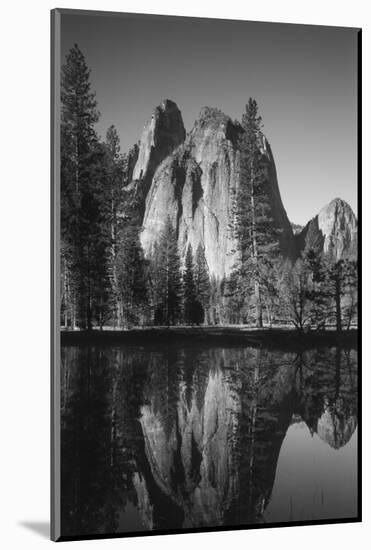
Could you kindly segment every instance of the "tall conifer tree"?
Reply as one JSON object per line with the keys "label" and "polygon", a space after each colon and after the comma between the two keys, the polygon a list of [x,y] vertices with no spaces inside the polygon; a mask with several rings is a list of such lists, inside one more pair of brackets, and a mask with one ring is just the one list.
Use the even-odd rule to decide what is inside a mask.
{"label": "tall conifer tree", "polygon": [[122,217],[125,200],[125,195],[123,188],[126,159],[120,152],[120,140],[115,126],[111,125],[106,132],[107,165],[109,183],[110,203],[109,224],[110,222],[110,240],[109,267],[109,274],[111,285],[111,302],[113,325],[118,326],[122,310],[121,297],[118,284],[118,256],[120,240],[120,227],[123,223],[124,217]]}
{"label": "tall conifer tree", "polygon": [[185,269],[183,278],[184,286],[184,320],[186,324],[192,324],[197,321],[196,317],[197,311],[196,291],[194,277],[193,258],[193,254],[191,245],[189,244],[186,255],[185,262]]}
{"label": "tall conifer tree", "polygon": [[156,264],[157,270],[155,277],[158,286],[157,293],[157,304],[155,314],[155,323],[160,324],[172,325],[179,322],[181,318],[182,300],[182,291],[183,293],[180,265],[180,259],[178,251],[177,237],[176,232],[169,217],[168,217],[165,223],[164,229],[160,237],[157,250],[158,255]]}
{"label": "tall conifer tree", "polygon": [[196,296],[197,299],[201,304],[204,311],[204,319],[205,323],[210,322],[210,309],[211,287],[209,272],[205,256],[204,248],[200,242],[197,248],[195,257],[194,268],[194,277]]}
{"label": "tall conifer tree", "polygon": [[242,118],[242,129],[239,143],[240,153],[240,179],[235,204],[234,229],[238,244],[239,260],[237,268],[241,282],[239,286],[247,296],[253,291],[255,302],[255,319],[257,327],[262,327],[262,312],[261,275],[262,265],[271,262],[278,251],[278,238],[279,232],[271,211],[271,204],[266,162],[263,151],[264,139],[261,129],[262,123],[256,100],[250,98]]}
{"label": "tall conifer tree", "polygon": [[90,171],[95,169],[97,137],[94,127],[99,118],[95,96],[91,90],[90,73],[81,50],[75,45],[67,55],[65,64],[62,68],[61,81],[61,239],[63,244],[62,255],[62,267],[61,271],[68,283],[64,302],[65,324],[85,326],[92,329],[91,262],[91,243],[86,241],[87,218],[94,216],[96,212],[96,195],[89,185],[92,181]]}

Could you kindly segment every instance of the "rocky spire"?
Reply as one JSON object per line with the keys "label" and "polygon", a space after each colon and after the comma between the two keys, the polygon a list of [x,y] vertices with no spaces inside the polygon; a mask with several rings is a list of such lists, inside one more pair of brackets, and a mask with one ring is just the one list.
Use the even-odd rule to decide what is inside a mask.
{"label": "rocky spire", "polygon": [[[234,196],[239,180],[239,162],[238,137],[242,127],[216,108],[204,107],[201,111],[184,143],[172,151],[156,169],[147,195],[141,240],[145,253],[149,252],[161,233],[165,221],[169,215],[178,235],[179,251],[184,259],[189,243],[195,251],[200,244],[204,247],[209,273],[220,279],[230,274],[235,263],[234,252],[236,248],[231,227]],[[264,138],[262,144],[262,153],[266,156],[267,173],[271,188],[272,213],[282,231],[280,241],[282,253],[287,257],[295,258],[295,243],[291,227],[281,200],[273,157],[268,141]],[[146,162],[139,157],[137,166],[146,166]],[[178,144],[181,136],[179,131]],[[143,153],[143,159],[147,158]]]}
{"label": "rocky spire", "polygon": [[347,257],[356,257],[357,251],[357,220],[351,207],[343,200],[339,198],[335,198],[320,211],[318,215],[314,217],[296,237],[299,254],[306,247],[310,247],[314,249],[318,252],[323,252],[330,255],[336,260]]}
{"label": "rocky spire", "polygon": [[144,127],[140,141],[138,158],[133,173],[133,180],[140,180],[140,183],[144,198],[147,194],[155,171],[162,161],[176,149],[185,140],[185,130],[181,113],[176,104],[169,99],[165,99],[161,103],[153,112],[151,117]]}

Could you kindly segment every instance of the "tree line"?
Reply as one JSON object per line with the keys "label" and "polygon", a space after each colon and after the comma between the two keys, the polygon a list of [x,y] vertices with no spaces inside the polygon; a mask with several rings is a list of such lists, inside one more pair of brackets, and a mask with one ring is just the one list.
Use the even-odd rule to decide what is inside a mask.
{"label": "tree line", "polygon": [[256,101],[250,98],[242,118],[242,130],[239,143],[240,155],[240,182],[235,197],[231,227],[236,243],[236,261],[231,275],[221,281],[210,275],[202,243],[194,250],[188,245],[183,262],[179,251],[176,229],[169,218],[165,220],[162,233],[148,256],[144,256],[140,238],[143,199],[140,182],[132,182],[132,152],[121,154],[119,137],[115,126],[108,128],[104,141],[99,138],[95,128],[100,116],[95,95],[91,88],[90,73],[81,50],[75,45],[67,54],[61,77],[61,323],[64,328],[94,329],[108,326],[119,328],[152,325],[249,323],[261,327],[265,324],[272,325],[278,321],[292,323],[300,330],[335,323],[338,330],[350,326],[357,313],[357,263],[349,259],[336,261],[309,249],[293,264],[281,258],[279,243],[280,231],[271,212],[266,158],[262,153],[262,124]]}

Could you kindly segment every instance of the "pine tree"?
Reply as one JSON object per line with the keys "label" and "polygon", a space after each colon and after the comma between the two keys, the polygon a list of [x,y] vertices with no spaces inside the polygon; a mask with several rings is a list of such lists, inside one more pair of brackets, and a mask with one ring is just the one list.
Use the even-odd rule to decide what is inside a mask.
{"label": "pine tree", "polygon": [[209,315],[211,324],[216,325],[223,324],[224,320],[222,308],[222,298],[223,300],[222,284],[220,280],[215,277],[213,274],[210,279],[210,310]]}
{"label": "pine tree", "polygon": [[[225,304],[226,318],[226,322],[234,324],[242,324],[247,321],[248,313],[248,301],[241,287],[241,279],[237,271],[235,269],[225,280],[223,285],[223,294],[222,299]],[[244,285],[244,290],[246,290],[246,285]]]}
{"label": "pine tree", "polygon": [[145,318],[148,299],[147,274],[147,266],[139,238],[139,232],[136,224],[128,225],[124,229],[119,244],[117,259],[117,281],[119,296],[119,302],[121,306],[120,316],[120,320],[123,326],[127,328],[143,323]]}
{"label": "pine tree", "polygon": [[204,318],[204,310],[201,303],[197,298],[194,276],[194,268],[192,248],[190,244],[189,244],[186,255],[185,262],[185,270],[183,279],[184,285],[184,320],[186,324],[199,324],[203,322]]}
{"label": "pine tree", "polygon": [[239,261],[236,267],[244,289],[244,294],[248,296],[253,289],[255,301],[255,318],[257,327],[262,327],[262,308],[261,281],[263,265],[265,273],[270,265],[272,265],[278,253],[278,241],[279,231],[272,215],[269,185],[265,155],[261,151],[263,144],[262,125],[261,118],[258,114],[257,102],[250,98],[242,119],[242,131],[239,144],[240,152],[240,179],[235,201],[234,228],[239,256]]}
{"label": "pine tree", "polygon": [[311,296],[313,301],[313,306],[318,315],[321,314],[321,323],[324,327],[328,323],[335,324],[337,332],[341,333],[343,327],[345,315],[346,322],[348,329],[356,310],[357,296],[357,271],[356,262],[346,258],[337,260],[327,254],[320,256],[316,255],[313,250],[308,250],[307,255],[311,270],[314,290]]}
{"label": "pine tree", "polygon": [[313,302],[311,292],[313,289],[311,282],[311,271],[307,259],[305,258],[298,258],[293,267],[287,263],[285,264],[281,287],[281,309],[289,322],[293,324],[298,331],[301,332],[310,327],[313,321]]}
{"label": "pine tree", "polygon": [[325,278],[326,280],[325,266],[323,260],[323,256],[319,253],[317,249],[310,248],[306,248],[302,254],[303,264],[308,275],[307,290],[307,297],[310,303],[310,325],[317,330],[325,328],[326,320],[329,320],[330,306],[329,296],[325,293]]}
{"label": "pine tree", "polygon": [[357,320],[358,306],[358,268],[356,260],[346,259],[344,263],[345,283],[344,285],[345,289],[345,294],[343,304],[343,317],[348,331],[352,323]]}
{"label": "pine tree", "polygon": [[192,248],[189,243],[185,259],[185,269],[183,278],[184,288],[184,320],[186,324],[193,324],[193,313],[196,296],[195,289],[193,270],[193,257]]}
{"label": "pine tree", "polygon": [[157,288],[156,293],[157,297],[157,301],[155,313],[155,324],[175,324],[179,322],[181,318],[182,294],[183,293],[180,265],[180,260],[178,251],[177,236],[170,219],[171,218],[167,218],[164,229],[160,237],[157,250],[156,272],[152,275],[157,283]]}
{"label": "pine tree", "polygon": [[88,158],[85,172],[81,176],[81,207],[79,213],[79,236],[78,249],[79,255],[75,262],[78,279],[78,299],[80,315],[80,327],[92,329],[94,321],[101,329],[111,315],[110,296],[111,289],[108,270],[109,262],[110,234],[110,198],[107,172],[106,167],[106,149],[102,144],[97,143]]}
{"label": "pine tree", "polygon": [[159,317],[163,318],[161,311],[162,305],[161,278],[161,273],[159,261],[159,243],[155,242],[148,255],[148,261],[149,267],[148,278],[149,300],[149,305],[151,309],[151,318],[155,324],[161,324]]}
{"label": "pine tree", "polygon": [[107,165],[110,197],[110,236],[109,273],[111,285],[111,303],[113,322],[114,327],[118,324],[122,307],[118,285],[118,260],[119,238],[120,220],[122,223],[122,210],[125,197],[122,189],[124,181],[125,167],[126,157],[120,154],[120,140],[115,126],[111,125],[108,129],[106,135],[106,143],[108,166]]}
{"label": "pine tree", "polygon": [[210,321],[210,311],[211,285],[209,273],[205,255],[204,248],[200,243],[197,248],[196,252],[194,270],[194,277],[196,298],[202,306],[204,313],[204,320],[207,325]]}
{"label": "pine tree", "polygon": [[284,263],[279,257],[275,261],[265,262],[261,267],[260,272],[261,294],[266,313],[269,326],[272,327],[277,315],[279,314],[281,297],[280,292],[282,288],[283,276],[285,268],[284,267]]}
{"label": "pine tree", "polygon": [[94,127],[99,117],[95,95],[91,90],[90,73],[81,50],[75,45],[67,55],[65,64],[62,68],[61,81],[61,239],[63,243],[62,266],[61,270],[64,275],[64,287],[68,286],[68,291],[64,295],[64,324],[74,326],[78,324],[92,329],[92,307],[90,291],[90,259],[85,256],[90,253],[90,245],[85,242],[86,225],[85,220],[86,208],[90,209],[88,217],[94,209],[91,190],[83,188],[90,180],[90,171],[97,143],[97,137]]}

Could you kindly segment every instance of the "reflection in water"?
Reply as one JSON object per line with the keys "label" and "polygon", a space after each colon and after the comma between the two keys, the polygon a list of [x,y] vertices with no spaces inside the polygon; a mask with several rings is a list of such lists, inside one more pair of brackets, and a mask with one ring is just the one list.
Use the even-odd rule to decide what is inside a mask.
{"label": "reflection in water", "polygon": [[[108,347],[88,346],[65,346],[62,351],[62,535],[76,535],[226,525],[245,525],[253,523],[356,516],[356,479],[348,474],[356,469],[357,383],[357,352],[337,348],[307,351],[300,354],[250,348],[182,347],[153,348],[137,346]],[[348,479],[347,491],[337,490],[338,479],[330,471],[339,473],[340,479]],[[309,451],[305,454],[296,451],[304,447]]]}
{"label": "reflection in water", "polygon": [[290,426],[283,443],[278,461],[274,485],[270,501],[264,514],[265,522],[280,521],[297,521],[336,518],[348,518],[354,516],[357,505],[357,476],[357,429],[353,435],[349,443],[340,449],[334,449],[322,440],[315,434],[311,434],[305,422],[298,422]]}

